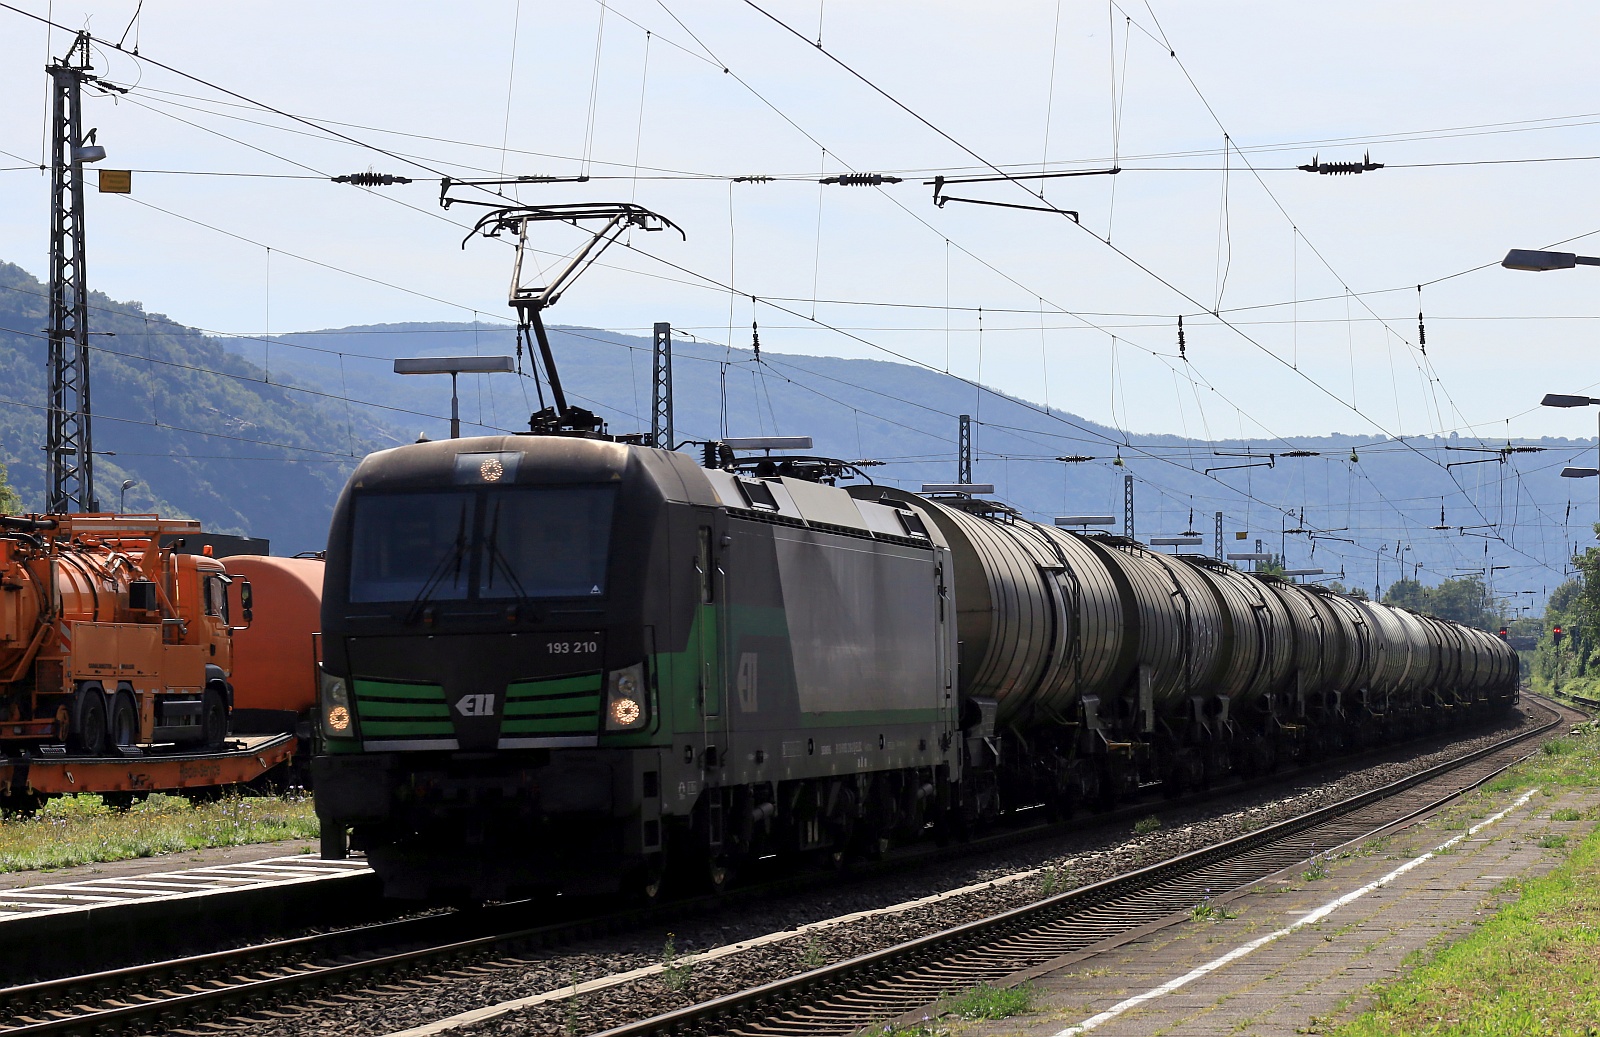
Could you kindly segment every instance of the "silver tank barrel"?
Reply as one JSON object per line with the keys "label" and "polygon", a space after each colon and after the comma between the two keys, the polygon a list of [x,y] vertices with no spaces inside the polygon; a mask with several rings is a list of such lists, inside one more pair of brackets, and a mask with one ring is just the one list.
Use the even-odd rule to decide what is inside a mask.
{"label": "silver tank barrel", "polygon": [[1107,695],[1121,684],[1131,667],[1137,628],[1129,623],[1123,596],[1103,557],[1080,537],[1004,514],[992,519],[900,490],[872,488],[872,496],[916,509],[940,530],[951,547],[958,636],[961,646],[958,688],[963,696],[996,699],[998,724],[1021,721],[1039,711],[1067,720],[1080,694]]}
{"label": "silver tank barrel", "polygon": [[1137,666],[1148,669],[1154,713],[1168,713],[1192,695],[1209,694],[1208,687],[1219,664],[1223,621],[1214,593],[1192,567],[1120,536],[1095,535],[1085,538],[1098,547],[1121,575],[1139,625]]}
{"label": "silver tank barrel", "polygon": [[1293,662],[1294,648],[1288,611],[1281,601],[1261,584],[1229,565],[1206,556],[1182,555],[1178,559],[1192,567],[1206,581],[1215,596],[1223,622],[1223,642],[1216,673],[1207,689],[1213,694],[1229,698],[1238,707],[1246,706],[1280,683]]}
{"label": "silver tank barrel", "polygon": [[[1279,600],[1287,617],[1293,644],[1290,665],[1280,681],[1270,690],[1284,697],[1285,702],[1297,702],[1301,696],[1316,696],[1327,692],[1334,675],[1343,667],[1349,649],[1344,641],[1336,636],[1337,620],[1316,595],[1284,578],[1268,574],[1251,573],[1250,577],[1258,582]],[[1296,716],[1301,711],[1296,708],[1289,711]]]}

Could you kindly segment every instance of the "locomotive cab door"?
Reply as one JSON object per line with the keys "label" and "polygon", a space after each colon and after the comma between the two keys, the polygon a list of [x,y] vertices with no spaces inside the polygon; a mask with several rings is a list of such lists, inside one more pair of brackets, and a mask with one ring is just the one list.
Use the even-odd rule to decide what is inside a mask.
{"label": "locomotive cab door", "polygon": [[701,759],[707,785],[717,784],[711,774],[721,765],[726,749],[726,712],[722,650],[727,619],[726,580],[722,565],[718,534],[709,514],[702,517],[696,531],[694,572],[698,602],[692,653],[694,657],[697,711],[701,729]]}

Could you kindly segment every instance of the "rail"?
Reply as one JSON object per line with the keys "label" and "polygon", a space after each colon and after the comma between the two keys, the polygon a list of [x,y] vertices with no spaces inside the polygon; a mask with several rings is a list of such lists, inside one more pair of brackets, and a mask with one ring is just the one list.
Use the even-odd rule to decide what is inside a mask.
{"label": "rail", "polygon": [[[717,1032],[738,1025],[743,1033],[761,1029],[758,1020],[785,1013],[784,1028],[796,1033],[796,1006],[801,1002],[853,992],[852,1003],[869,1000],[857,988],[876,980],[895,978],[902,995],[906,987],[904,972],[960,956],[991,977],[995,974],[993,945],[1115,900],[1154,889],[1170,881],[1255,852],[1399,794],[1551,730],[1564,721],[1559,714],[1549,722],[1387,785],[1250,833],[1129,873],[1060,894],[1037,902],[821,968],[604,1031],[597,1037],[653,1037],[664,1034]],[[1474,782],[1382,824],[1378,830],[1392,827],[1432,810],[1527,757],[1519,757]],[[930,1003],[952,987],[948,967],[923,1003]],[[883,1018],[869,1012],[843,1029],[847,1032]],[[1011,956],[1006,954],[999,976],[1013,973]],[[829,1022],[840,1020],[842,1012],[836,1003],[829,1010]]]}

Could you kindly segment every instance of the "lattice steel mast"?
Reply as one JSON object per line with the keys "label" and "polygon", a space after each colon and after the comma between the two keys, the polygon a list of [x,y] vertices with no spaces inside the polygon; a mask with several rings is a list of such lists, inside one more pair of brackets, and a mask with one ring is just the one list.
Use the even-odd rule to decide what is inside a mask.
{"label": "lattice steel mast", "polygon": [[46,511],[55,514],[99,511],[94,489],[84,219],[84,162],[103,158],[103,149],[85,146],[82,133],[81,88],[89,65],[88,35],[80,34],[65,57],[47,67],[52,91],[52,138],[51,237],[49,279],[49,393],[46,449],[48,473]]}

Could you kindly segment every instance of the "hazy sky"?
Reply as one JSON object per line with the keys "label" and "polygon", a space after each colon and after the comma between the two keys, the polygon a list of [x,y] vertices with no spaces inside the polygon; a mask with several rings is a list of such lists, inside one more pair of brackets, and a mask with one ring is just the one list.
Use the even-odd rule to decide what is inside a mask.
{"label": "hazy sky", "polygon": [[[86,102],[112,167],[136,169],[132,197],[89,196],[91,286],[214,331],[247,334],[409,320],[504,318],[510,249],[481,239],[459,247],[473,212],[438,209],[437,175],[592,174],[591,183],[524,186],[524,201],[635,200],[672,218],[688,235],[636,233],[566,295],[549,320],[640,332],[659,319],[714,341],[748,342],[754,317],[766,350],[914,360],[1133,431],[1222,437],[1329,433],[1591,435],[1592,413],[1538,409],[1543,392],[1600,392],[1591,348],[1600,271],[1519,274],[1494,266],[1506,250],[1578,238],[1570,248],[1600,250],[1599,163],[1600,81],[1590,73],[1600,14],[1593,4],[1208,2],[1051,0],[997,4],[760,0],[802,40],[744,2],[515,0],[442,5],[286,2],[246,5],[148,0],[130,29],[136,0],[7,2],[116,41],[170,67],[325,127],[296,123],[122,53],[98,48],[95,69],[133,93]],[[36,165],[42,150],[47,55],[63,53],[69,37],[0,9],[0,166]],[[1122,173],[1047,181],[1047,200],[1082,217],[933,201],[929,177],[1004,169],[1105,169],[1116,159]],[[0,256],[44,275],[48,180],[25,168],[0,173]],[[363,191],[318,178],[370,169],[417,178],[412,185]],[[1386,169],[1338,178],[1294,170],[1312,159],[1359,160],[1366,151]],[[951,186],[957,196],[1042,205],[1015,183]],[[855,170],[903,176],[884,188],[819,186],[817,176]],[[543,227],[540,247],[563,254],[583,239],[569,227]],[[1418,350],[1418,283],[1426,286],[1427,355]],[[1176,356],[1178,315],[1185,316],[1186,358]],[[334,139],[332,129],[400,157]]]}

